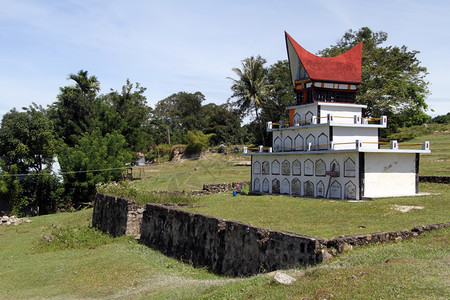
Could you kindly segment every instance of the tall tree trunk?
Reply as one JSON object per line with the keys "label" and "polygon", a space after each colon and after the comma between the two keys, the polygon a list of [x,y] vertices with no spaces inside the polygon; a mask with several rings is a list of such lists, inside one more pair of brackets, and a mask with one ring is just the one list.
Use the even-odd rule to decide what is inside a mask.
{"label": "tall tree trunk", "polygon": [[258,110],[258,106],[255,105],[255,109],[256,119],[258,123],[263,146],[265,145],[264,128],[262,125],[263,125],[260,119],[259,113]]}

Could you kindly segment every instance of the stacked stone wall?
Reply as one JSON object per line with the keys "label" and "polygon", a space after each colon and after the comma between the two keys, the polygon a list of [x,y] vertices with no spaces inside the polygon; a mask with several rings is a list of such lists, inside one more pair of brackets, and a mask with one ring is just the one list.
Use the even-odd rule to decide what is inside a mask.
{"label": "stacked stone wall", "polygon": [[115,237],[123,235],[130,235],[139,238],[141,226],[142,216],[144,209],[142,206],[136,205],[134,200],[124,198],[105,194],[97,194],[95,200],[93,214],[92,225],[101,231],[110,233],[111,235]]}
{"label": "stacked stone wall", "polygon": [[200,214],[193,213],[155,204],[147,204],[143,216],[140,241],[144,244],[157,249],[170,256],[179,258],[196,266],[205,266],[215,273],[234,276],[255,274],[264,271],[270,271],[299,266],[312,265],[323,262],[322,250],[325,240],[306,236],[254,227],[249,225],[234,221],[229,221]]}
{"label": "stacked stone wall", "polygon": [[442,183],[450,183],[450,176],[426,176],[422,175],[420,176],[419,177],[419,181],[421,182],[425,182]]}
{"label": "stacked stone wall", "polygon": [[326,246],[332,253],[334,249],[339,253],[341,253],[352,248],[356,246],[361,246],[373,244],[394,242],[398,242],[404,239],[408,239],[416,237],[419,235],[427,232],[433,230],[441,229],[450,226],[450,222],[444,222],[446,223],[441,223],[429,225],[422,225],[414,227],[410,230],[405,229],[397,231],[391,231],[381,232],[366,234],[346,235],[331,239],[326,242]]}
{"label": "stacked stone wall", "polygon": [[177,191],[160,190],[150,191],[150,193],[159,194],[166,194],[179,195],[183,194],[198,195],[203,195],[212,194],[230,191],[234,190],[245,185],[249,185],[252,183],[249,181],[241,181],[243,182],[223,183],[218,183],[204,184],[202,190],[193,190],[187,191],[175,190]]}
{"label": "stacked stone wall", "polygon": [[132,200],[109,195],[98,194],[95,201],[93,216],[93,226],[114,236],[131,235],[140,238],[140,242],[153,248],[157,249],[170,256],[175,257],[199,267],[207,267],[213,272],[230,276],[249,275],[276,270],[322,263],[331,257],[357,246],[380,243],[395,242],[414,237],[426,232],[450,226],[450,222],[428,225],[417,226],[409,230],[405,230],[341,236],[329,240],[291,233],[260,228],[234,221],[230,221],[201,214],[184,211],[167,205],[149,204],[140,207]]}

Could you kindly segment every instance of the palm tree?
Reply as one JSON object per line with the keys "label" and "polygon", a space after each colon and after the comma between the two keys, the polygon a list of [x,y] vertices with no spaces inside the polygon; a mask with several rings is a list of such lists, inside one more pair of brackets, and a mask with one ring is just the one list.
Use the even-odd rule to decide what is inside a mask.
{"label": "palm tree", "polygon": [[100,90],[100,85],[98,80],[96,76],[88,76],[88,71],[81,70],[76,74],[70,73],[67,80],[72,80],[76,82],[76,88],[81,94],[81,98],[78,103],[84,110],[88,115],[92,115],[92,106],[95,101],[97,94]]}
{"label": "palm tree", "polygon": [[237,79],[227,77],[233,81],[231,88],[233,92],[231,98],[238,98],[234,104],[238,109],[242,117],[249,113],[255,112],[256,120],[258,124],[262,142],[265,143],[264,133],[264,129],[260,115],[260,111],[264,105],[265,100],[268,95],[270,87],[267,77],[267,70],[264,66],[266,60],[259,55],[255,58],[254,56],[242,60],[242,69],[236,68],[231,69],[237,74]]}

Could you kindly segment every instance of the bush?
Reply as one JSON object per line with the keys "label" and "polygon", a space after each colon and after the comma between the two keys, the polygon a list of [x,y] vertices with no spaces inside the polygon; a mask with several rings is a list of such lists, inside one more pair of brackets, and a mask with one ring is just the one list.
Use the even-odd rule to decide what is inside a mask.
{"label": "bush", "polygon": [[188,143],[186,149],[186,153],[189,154],[198,154],[207,149],[208,145],[209,145],[209,141],[214,134],[204,134],[203,132],[199,131],[188,131]]}
{"label": "bush", "polygon": [[191,206],[197,201],[197,197],[189,194],[160,194],[152,193],[146,190],[142,190],[137,187],[133,184],[129,182],[120,182],[113,182],[106,184],[97,184],[97,192],[107,194],[118,196],[120,196],[134,200],[138,205],[142,205],[148,203],[184,203]]}
{"label": "bush", "polygon": [[37,252],[49,252],[66,250],[71,249],[93,249],[99,246],[115,242],[116,240],[109,235],[95,229],[79,225],[75,227],[53,227],[51,235],[44,237],[36,247]]}
{"label": "bush", "polygon": [[224,144],[220,144],[222,145],[219,145],[218,149],[218,153],[223,153],[227,152],[227,148]]}

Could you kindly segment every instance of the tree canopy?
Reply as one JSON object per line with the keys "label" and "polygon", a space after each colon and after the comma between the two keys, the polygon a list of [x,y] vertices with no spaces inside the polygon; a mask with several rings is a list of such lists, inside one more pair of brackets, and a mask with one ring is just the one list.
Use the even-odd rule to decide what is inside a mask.
{"label": "tree canopy", "polygon": [[323,56],[335,56],[347,51],[363,40],[363,51],[361,77],[362,81],[356,99],[357,103],[367,105],[366,114],[371,117],[388,116],[388,126],[390,133],[401,127],[406,126],[419,125],[429,120],[429,116],[424,113],[427,108],[425,100],[429,93],[428,83],[425,79],[427,70],[421,63],[417,56],[420,52],[416,50],[408,50],[407,46],[381,46],[387,40],[388,34],[382,31],[376,32],[367,27],[363,27],[357,31],[348,30],[339,41],[335,44],[318,52]]}

